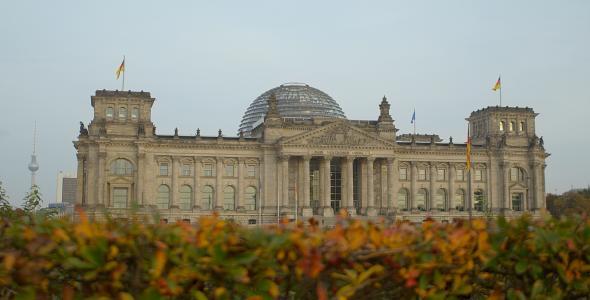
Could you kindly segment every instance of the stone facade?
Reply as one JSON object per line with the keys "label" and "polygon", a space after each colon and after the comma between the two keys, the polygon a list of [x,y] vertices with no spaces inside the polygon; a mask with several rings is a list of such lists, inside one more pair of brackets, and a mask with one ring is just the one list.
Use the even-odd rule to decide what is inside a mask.
{"label": "stone facade", "polygon": [[442,221],[468,217],[470,210],[474,216],[503,214],[510,217],[526,212],[537,214],[545,208],[545,160],[548,155],[543,148],[543,141],[535,135],[535,114],[531,108],[505,107],[490,107],[473,112],[469,117],[473,141],[472,156],[473,167],[469,173],[465,171],[466,144],[444,143],[436,136],[414,138],[410,135],[396,136],[397,129],[390,114],[390,106],[385,96],[379,106],[379,115],[376,121],[352,120],[340,118],[282,118],[277,108],[277,99],[271,96],[264,121],[248,134],[237,137],[201,136],[199,130],[193,135],[158,135],[151,119],[151,109],[155,99],[147,92],[126,92],[101,90],[91,97],[94,117],[87,129],[81,124],[79,139],[74,142],[78,160],[76,203],[92,218],[101,219],[106,209],[115,218],[127,218],[130,213],[152,215],[157,212],[163,221],[194,221],[200,217],[217,212],[221,217],[245,224],[275,223],[279,218],[302,219],[313,217],[328,225],[333,223],[336,210],[344,209],[352,216],[368,219],[381,217],[419,222],[428,216]]}

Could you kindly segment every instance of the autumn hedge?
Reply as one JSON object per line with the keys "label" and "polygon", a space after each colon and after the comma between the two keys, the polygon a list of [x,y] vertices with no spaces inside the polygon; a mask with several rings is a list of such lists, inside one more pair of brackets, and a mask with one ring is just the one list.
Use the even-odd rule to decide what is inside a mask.
{"label": "autumn hedge", "polygon": [[249,229],[215,218],[205,218],[192,225],[182,223],[169,225],[151,224],[144,222],[113,222],[94,223],[86,221],[74,224],[64,220],[36,219],[21,216],[1,219],[0,224],[0,297],[27,299],[88,299],[332,299],[491,298],[495,299],[554,298],[586,298],[590,293],[590,219],[582,218],[532,220],[526,217],[509,222],[502,219],[495,221],[478,220],[448,224],[427,222],[417,226],[405,223],[386,225],[343,219],[332,229],[322,230],[315,224],[283,225],[259,229]]}

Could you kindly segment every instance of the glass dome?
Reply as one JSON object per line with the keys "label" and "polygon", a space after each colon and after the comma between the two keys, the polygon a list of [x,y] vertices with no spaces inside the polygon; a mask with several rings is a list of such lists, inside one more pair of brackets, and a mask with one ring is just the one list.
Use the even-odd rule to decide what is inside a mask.
{"label": "glass dome", "polygon": [[261,124],[268,109],[268,99],[273,92],[278,100],[278,109],[281,116],[289,118],[298,118],[309,119],[313,117],[346,118],[343,111],[335,100],[325,93],[306,84],[296,83],[288,83],[267,91],[254,100],[247,109],[242,119],[239,130],[248,136],[252,129]]}

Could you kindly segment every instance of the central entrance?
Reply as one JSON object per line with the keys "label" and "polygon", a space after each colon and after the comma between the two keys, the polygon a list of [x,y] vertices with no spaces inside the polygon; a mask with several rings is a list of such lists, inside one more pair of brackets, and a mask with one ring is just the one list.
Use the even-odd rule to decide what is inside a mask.
{"label": "central entrance", "polygon": [[330,203],[333,210],[336,215],[342,206],[342,178],[341,159],[335,158],[330,161],[330,198],[331,202]]}

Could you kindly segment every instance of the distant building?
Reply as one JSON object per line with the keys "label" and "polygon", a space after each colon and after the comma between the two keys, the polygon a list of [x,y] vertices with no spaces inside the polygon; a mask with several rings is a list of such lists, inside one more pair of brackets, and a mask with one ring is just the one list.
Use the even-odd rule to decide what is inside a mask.
{"label": "distant building", "polygon": [[166,221],[193,221],[216,212],[222,217],[244,224],[275,223],[278,218],[301,219],[313,217],[326,224],[333,223],[337,212],[342,208],[355,218],[370,219],[381,217],[418,222],[430,217],[442,221],[468,217],[471,210],[475,216],[499,215],[518,216],[525,212],[536,214],[545,208],[545,159],[550,155],[544,150],[543,139],[536,136],[535,119],[537,115],[532,108],[512,107],[489,107],[472,112],[468,119],[473,143],[471,177],[466,173],[466,143],[443,142],[437,134],[423,135],[399,134],[390,112],[390,105],[385,96],[378,106],[375,120],[349,120],[336,101],[323,92],[304,84],[285,84],[265,92],[248,107],[239,127],[239,136],[224,136],[220,130],[216,136],[201,136],[200,131],[186,135],[172,134],[157,134],[151,116],[154,100],[148,92],[98,90],[91,98],[93,118],[87,129],[81,123],[79,139],[73,143],[77,151],[78,171],[76,203],[92,218],[103,218],[105,210],[114,217],[125,218],[129,212],[151,215],[156,211]]}
{"label": "distant building", "polygon": [[73,173],[71,173],[60,171],[57,176],[56,198],[55,203],[68,203],[73,204],[75,203],[77,182],[77,176]]}

